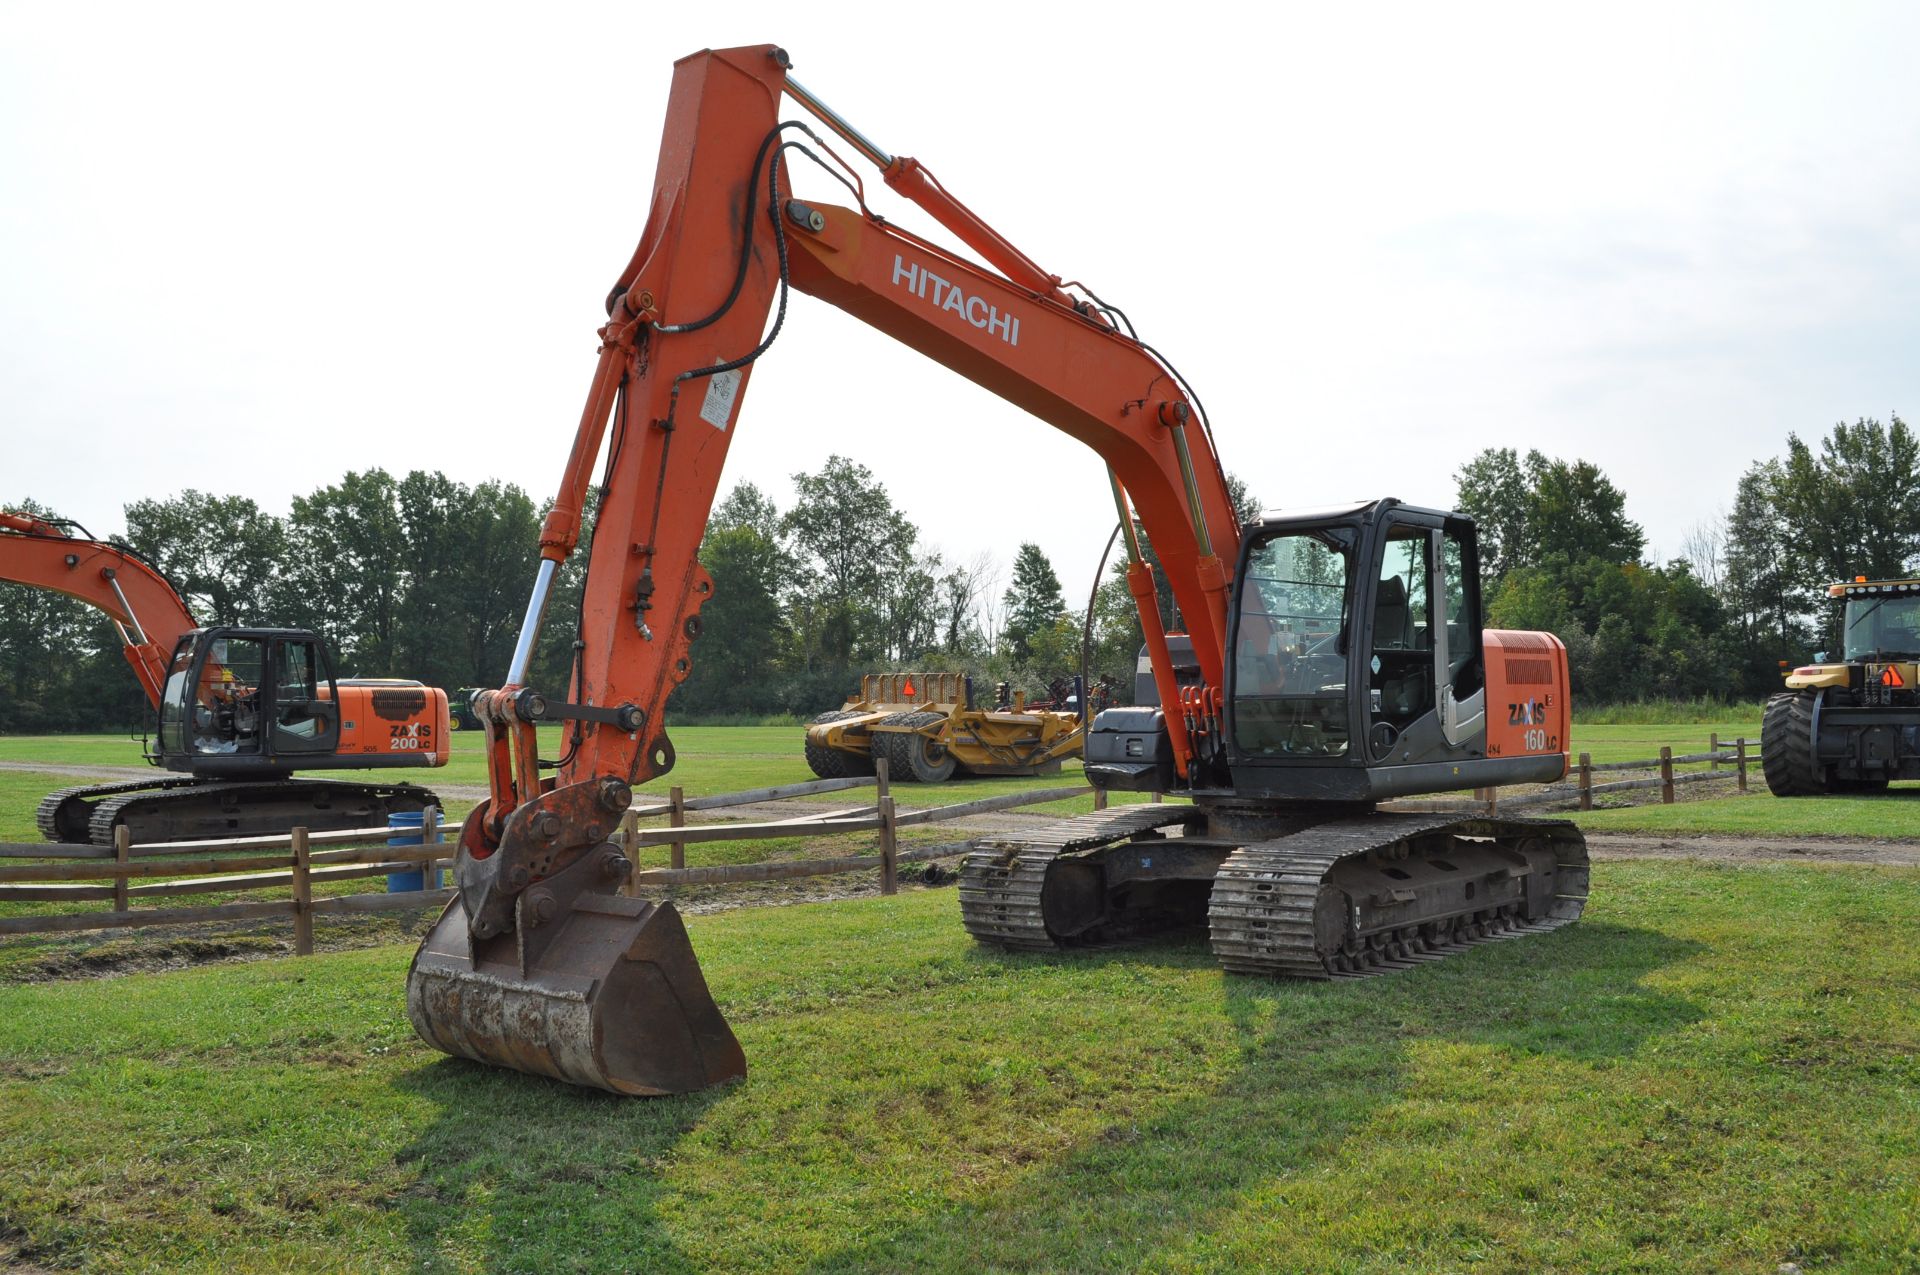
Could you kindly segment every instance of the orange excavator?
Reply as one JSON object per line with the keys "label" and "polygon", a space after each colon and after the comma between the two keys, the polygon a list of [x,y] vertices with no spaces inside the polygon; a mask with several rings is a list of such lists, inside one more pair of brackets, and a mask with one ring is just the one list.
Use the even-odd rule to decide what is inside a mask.
{"label": "orange excavator", "polygon": [[[1579,916],[1588,890],[1586,845],[1571,823],[1377,811],[1387,797],[1561,778],[1568,764],[1566,649],[1552,635],[1481,629],[1475,527],[1466,517],[1388,499],[1302,510],[1239,525],[1205,413],[1181,375],[1093,290],[1048,273],[968,209],[914,159],[887,154],[792,77],[784,50],[761,46],[700,52],[676,64],[646,231],[608,296],[597,366],[558,495],[540,535],[541,562],[504,686],[473,697],[489,735],[491,798],[466,821],[457,858],[458,895],[418,950],[408,978],[409,1016],[425,1041],[456,1055],[631,1095],[687,1092],[745,1074],[743,1053],[709,993],[674,906],[624,895],[629,865],[610,837],[635,787],[667,772],[675,761],[661,707],[687,673],[712,583],[695,553],[754,365],[779,336],[790,286],[830,303],[1086,444],[1107,466],[1158,702],[1102,712],[1086,738],[1086,775],[1105,789],[1172,792],[1187,801],[1123,805],[1028,834],[979,842],[960,874],[961,919],[981,943],[1013,950],[1100,944],[1176,923],[1202,924],[1227,970],[1263,976],[1353,977],[1407,967],[1489,939],[1560,926]],[[591,470],[606,449],[572,676],[565,697],[525,684],[556,568],[576,549]],[[785,96],[988,262],[985,267],[896,226],[867,208],[863,182],[812,123],[779,118]],[[788,179],[797,160],[825,169],[853,193],[853,208],[798,198]],[[540,774],[534,726],[566,723],[567,749],[551,779]],[[1170,631],[1136,518],[1168,580],[1185,631]]]}
{"label": "orange excavator", "polygon": [[148,762],[189,777],[77,786],[48,795],[37,810],[39,829],[48,840],[109,845],[123,825],[136,844],[276,833],[301,825],[315,831],[380,826],[392,815],[440,804],[433,791],[410,783],[375,783],[294,777],[295,770],[443,767],[449,756],[447,693],[406,679],[336,679],[327,645],[312,632],[294,629],[198,625],[184,600],[159,571],[130,549],[75,533],[73,524],[0,511],[0,580],[60,592],[102,610],[116,627],[127,660],[157,714]]}

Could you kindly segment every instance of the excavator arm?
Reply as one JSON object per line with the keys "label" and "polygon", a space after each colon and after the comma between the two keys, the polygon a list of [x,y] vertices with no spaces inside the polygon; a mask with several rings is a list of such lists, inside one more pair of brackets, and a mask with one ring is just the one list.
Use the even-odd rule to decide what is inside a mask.
{"label": "excavator arm", "polygon": [[152,566],[123,546],[74,536],[65,526],[25,514],[0,511],[0,581],[60,592],[105,612],[123,639],[123,652],[151,703],[157,707],[161,701],[169,660],[179,637],[198,627],[183,598]]}
{"label": "excavator arm", "polygon": [[[784,51],[763,46],[696,53],[676,65],[646,231],[610,293],[597,364],[556,500],[541,532],[539,573],[504,687],[475,695],[473,709],[489,728],[490,799],[466,820],[456,874],[460,896],[422,948],[410,980],[409,1009],[423,1037],[449,1051],[629,1093],[697,1088],[743,1069],[737,1047],[707,995],[671,907],[608,898],[629,867],[608,838],[637,785],[668,771],[674,760],[661,709],[689,671],[711,582],[695,556],[755,362],[779,334],[790,286],[826,301],[1087,444],[1106,464],[1131,554],[1129,571],[1163,704],[1181,701],[1152,573],[1133,532],[1136,513],[1169,580],[1208,688],[1224,686],[1228,584],[1240,533],[1222,469],[1204,425],[1176,375],[1160,358],[998,235],[912,160],[887,155],[791,79]],[[985,268],[890,224],[867,209],[856,178],[856,209],[800,201],[788,173],[803,158],[847,181],[826,141],[807,124],[778,118],[787,93],[998,269]],[[528,687],[528,669],[558,565],[578,547],[594,462],[605,453],[571,678],[565,689]],[[684,1012],[655,1014],[639,1040],[630,1014],[606,1009],[635,978]],[[540,777],[535,724],[561,721],[568,743],[553,780]],[[553,998],[587,979],[587,1008]],[[1172,732],[1177,770],[1190,766],[1186,737]],[[538,1033],[501,1027],[539,1019]]]}
{"label": "excavator arm", "polygon": [[[700,607],[712,589],[695,556],[765,327],[788,285],[823,299],[1088,444],[1108,465],[1130,530],[1133,510],[1145,526],[1192,638],[1206,685],[1223,685],[1228,576],[1239,530],[1220,462],[1176,378],[1154,354],[1063,288],[945,192],[915,160],[885,156],[788,77],[782,51],[762,46],[697,54],[677,65],[649,221],[638,249],[612,290],[595,373],[557,499],[541,533],[542,565],[504,692],[490,697],[492,719],[505,726],[598,706],[558,776],[560,786],[610,776],[635,785],[666,771],[673,760],[659,710],[690,669]],[[868,210],[801,203],[786,176],[791,149],[826,149],[812,130],[776,119],[785,89],[882,165],[888,179],[1008,271],[1005,275],[976,265],[885,222]],[[517,707],[555,569],[577,547],[593,464],[611,438],[587,572],[577,669],[561,703],[549,692]],[[493,799],[499,817],[538,790],[524,764],[496,766]],[[1149,643],[1164,648],[1151,575],[1136,551],[1134,577]],[[1170,661],[1155,658],[1164,703],[1177,699]]]}

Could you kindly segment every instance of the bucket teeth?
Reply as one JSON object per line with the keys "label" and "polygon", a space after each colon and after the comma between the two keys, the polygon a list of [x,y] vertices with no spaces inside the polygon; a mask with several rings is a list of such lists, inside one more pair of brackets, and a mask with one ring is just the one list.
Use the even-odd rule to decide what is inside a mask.
{"label": "bucket teeth", "polygon": [[522,930],[474,942],[461,900],[452,901],[416,954],[408,976],[407,1011],[421,1039],[449,1054],[631,1096],[688,1093],[745,1076],[744,1054],[709,992],[682,922],[673,905],[596,892],[583,892],[538,925],[539,943],[524,943]]}

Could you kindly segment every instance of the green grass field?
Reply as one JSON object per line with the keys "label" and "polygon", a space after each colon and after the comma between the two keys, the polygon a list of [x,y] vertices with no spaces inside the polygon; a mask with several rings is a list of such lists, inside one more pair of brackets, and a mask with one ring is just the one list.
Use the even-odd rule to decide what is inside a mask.
{"label": "green grass field", "polygon": [[694,918],[692,936],[751,1062],[744,1084],[681,1099],[621,1100],[440,1057],[413,1040],[402,1009],[405,946],[0,992],[0,1257],[71,1269],[694,1271],[1772,1271],[1789,1260],[1809,1270],[1910,1271],[1920,1264],[1920,957],[1905,939],[1920,923],[1920,872],[1610,863],[1597,867],[1593,907],[1581,925],[1381,979],[1325,985],[1273,984],[1222,975],[1196,940],[1045,958],[987,953],[963,936],[951,891]]}
{"label": "green grass field", "polygon": [[[979,950],[962,933],[952,890],[691,917],[688,924],[715,992],[749,1052],[746,1083],[681,1100],[623,1101],[440,1057],[413,1039],[401,1001],[417,918],[383,916],[346,951],[99,980],[20,984],[122,955],[169,957],[164,935],[0,942],[0,1261],[57,1269],[845,1271],[1723,1271],[1920,1270],[1920,954],[1904,938],[1920,920],[1920,870],[1622,862],[1596,864],[1594,903],[1582,925],[1383,979],[1328,985],[1269,984],[1222,975],[1195,937],[1051,958]],[[1594,830],[1920,838],[1920,790],[1873,798],[1773,800],[1755,774],[1755,792],[1580,814]],[[682,728],[674,780],[696,795],[805,780],[795,727]],[[1579,726],[1574,743],[1601,761],[1704,750],[1708,732],[1757,735],[1750,723]],[[0,740],[0,760],[60,765],[139,765],[138,745],[101,736]],[[0,840],[29,840],[38,797],[77,778],[0,770]],[[847,853],[865,838],[690,846],[694,864]],[[1074,765],[1059,777],[900,788],[914,806],[1076,781]],[[285,925],[271,932],[179,940],[232,945],[181,959],[271,951]],[[466,735],[438,781],[483,784],[478,737]]]}
{"label": "green grass field", "polygon": [[[640,801],[679,783],[691,797],[802,782],[814,778],[801,755],[801,729],[787,726],[707,727],[669,728],[679,759],[673,773],[644,787]],[[1612,725],[1576,727],[1574,746],[1603,762],[1654,757],[1665,744],[1681,755],[1705,751],[1712,730],[1729,741],[1742,733],[1757,739],[1757,725],[1737,722],[1673,725]],[[139,741],[115,736],[0,736],[0,762],[75,766],[144,767]],[[956,802],[1027,788],[1079,783],[1079,763],[1068,761],[1058,776],[1023,779],[965,779],[937,786],[899,785],[899,800],[919,806]],[[441,769],[380,773],[423,783],[483,788],[487,782],[482,736],[475,732],[455,732],[450,763]],[[0,839],[23,839],[21,832],[31,833],[32,796],[23,806],[14,794],[33,786],[18,782],[22,772],[1,772]],[[565,750],[559,727],[542,727],[543,755],[557,756]],[[85,780],[55,776],[34,779],[41,792]],[[848,794],[833,793],[811,798],[824,804],[847,805]],[[462,809],[465,802],[449,799],[449,809]]]}
{"label": "green grass field", "polygon": [[[1572,818],[1588,831],[1730,837],[1860,837],[1878,840],[1920,840],[1920,784],[1896,785],[1883,796],[1774,799],[1756,778],[1750,794],[1677,801],[1674,805],[1644,804],[1583,812],[1544,812],[1550,815]],[[1657,794],[1638,793],[1642,802]]]}
{"label": "green grass field", "polygon": [[[637,800],[664,799],[668,787],[677,784],[693,797],[809,781],[815,778],[803,759],[800,727],[688,727],[669,729],[678,756],[675,770],[643,788]],[[0,762],[145,768],[139,741],[110,736],[0,736]],[[911,794],[917,805],[964,801],[1027,787],[1058,786],[1080,782],[1078,762],[1066,762],[1059,775],[1019,779],[968,779],[935,786],[901,785],[902,800]],[[449,764],[443,768],[372,772],[388,778],[399,777],[429,786],[437,784],[485,788],[487,779],[483,737],[477,732],[455,732]],[[560,727],[541,727],[542,755],[554,759],[566,751]],[[824,803],[846,805],[848,794],[832,793],[813,798]],[[340,771],[314,773],[339,779]]]}
{"label": "green grass field", "polygon": [[[1698,834],[1920,838],[1920,785],[1898,785],[1886,796],[1781,801],[1769,797],[1755,765],[1748,797],[1732,796],[1730,787],[1683,789],[1684,800],[1670,807],[1657,804],[1650,793],[1630,794],[1633,805],[1570,815],[1592,830]],[[674,782],[694,797],[800,782],[813,778],[800,755],[798,727],[687,727],[671,730],[680,759],[670,776],[646,786],[639,800],[660,799]],[[1729,742],[1741,736],[1757,740],[1758,726],[1752,721],[1729,720],[1678,724],[1576,724],[1573,747],[1602,763],[1655,757],[1663,745],[1682,755],[1705,751],[1712,732]],[[139,742],[108,736],[19,736],[0,738],[0,761],[83,766],[141,766]],[[35,772],[0,771],[0,840],[35,840],[33,805],[49,790],[85,780]],[[1080,780],[1078,763],[1068,762],[1057,777],[963,780],[937,786],[898,785],[898,800],[912,806],[952,803],[1018,790],[1075,784]],[[480,787],[486,783],[481,738],[477,733],[456,733],[452,762],[444,769],[407,773],[420,783]],[[696,848],[694,863],[746,862],[766,848],[744,844]],[[827,807],[860,805],[861,793],[828,793],[809,799]],[[1091,808],[1091,797],[1047,806],[1050,813],[1080,813]],[[549,754],[563,750],[556,727],[543,730]],[[471,799],[449,798],[448,810],[463,815]],[[775,847],[774,858],[794,852],[798,847]],[[1705,769],[1700,763],[1680,770]]]}
{"label": "green grass field", "polygon": [[[680,761],[670,778],[655,782],[650,789],[678,782],[691,796],[741,790],[813,779],[801,755],[802,728],[786,726],[669,726]],[[1705,751],[1712,731],[1729,742],[1741,734],[1758,741],[1757,720],[1731,720],[1704,723],[1599,725],[1575,724],[1573,751],[1589,751],[1597,763],[1653,757],[1664,743],[1680,755]],[[139,741],[111,735],[0,736],[0,761],[81,766],[144,767]],[[420,782],[480,786],[487,784],[482,736],[476,732],[454,732],[451,761],[442,769],[400,772]],[[1028,781],[981,779],[902,791],[924,792],[955,801],[1011,788]],[[559,726],[542,727],[543,755],[557,757],[565,749]],[[1077,766],[1069,761],[1062,770],[1068,778],[1049,782],[1069,782]]]}

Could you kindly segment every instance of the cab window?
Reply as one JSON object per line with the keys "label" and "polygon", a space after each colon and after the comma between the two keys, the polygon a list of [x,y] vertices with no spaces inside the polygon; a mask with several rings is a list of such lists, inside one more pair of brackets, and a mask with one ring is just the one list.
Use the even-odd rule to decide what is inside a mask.
{"label": "cab window", "polygon": [[320,708],[322,678],[314,645],[310,642],[283,641],[278,645],[279,665],[276,679],[275,726],[276,736],[297,740],[314,738],[325,730],[327,716]]}
{"label": "cab window", "polygon": [[1370,710],[1375,721],[1390,723],[1393,736],[1434,707],[1432,611],[1428,561],[1429,529],[1402,524],[1389,529],[1382,553],[1372,618],[1369,669],[1371,676]]}
{"label": "cab window", "polygon": [[1257,756],[1317,758],[1346,755],[1349,742],[1346,678],[1355,532],[1350,527],[1278,532],[1253,545],[1240,586],[1234,655],[1234,733],[1239,749]]}
{"label": "cab window", "polygon": [[191,733],[194,752],[215,755],[259,752],[261,744],[261,688],[264,663],[263,642],[253,638],[222,638],[211,641],[201,666],[195,702],[191,710]]}

